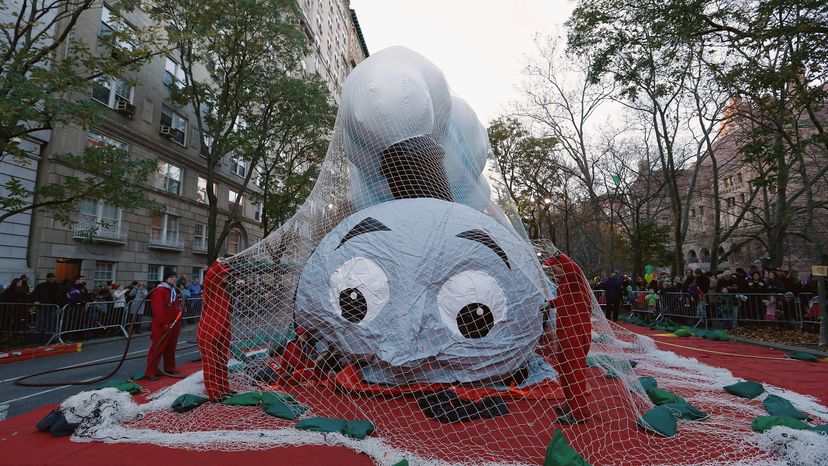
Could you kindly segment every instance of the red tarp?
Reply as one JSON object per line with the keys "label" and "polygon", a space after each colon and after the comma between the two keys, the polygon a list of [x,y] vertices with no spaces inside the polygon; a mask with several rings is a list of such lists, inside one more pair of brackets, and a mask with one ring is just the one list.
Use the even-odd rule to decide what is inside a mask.
{"label": "red tarp", "polygon": [[[600,369],[594,367],[591,372],[596,418],[585,424],[570,427],[555,423],[555,413],[551,405],[542,410],[536,400],[509,401],[510,414],[502,417],[457,424],[441,424],[424,416],[414,398],[351,398],[346,394],[333,392],[325,385],[307,386],[291,390],[301,402],[326,399],[325,406],[313,406],[315,415],[336,417],[337,413],[358,412],[377,423],[377,434],[399,449],[419,444],[421,450],[439,445],[439,450],[429,450],[444,458],[467,458],[469,454],[481,458],[541,463],[546,445],[554,429],[561,429],[576,449],[584,445],[595,447],[595,451],[581,451],[594,464],[605,464],[610,458],[626,465],[650,464],[647,449],[638,447],[642,445],[656,446],[660,451],[674,451],[683,458],[691,457],[700,462],[721,458],[722,442],[714,438],[692,438],[659,439],[635,429],[628,409],[621,408],[626,391],[618,382],[603,377]],[[373,464],[368,457],[345,448],[313,446],[299,447],[283,447],[249,452],[195,452],[143,444],[73,443],[67,438],[56,439],[36,431],[34,426],[48,411],[50,407],[0,422],[0,441],[5,453],[0,464],[59,464],[85,466],[117,464],[233,464],[362,465]],[[655,337],[656,342],[705,349],[716,353],[664,345],[660,348],[685,356],[694,357],[709,365],[727,368],[736,376],[767,383],[817,397],[824,404],[828,404],[828,387],[822,381],[828,380],[828,363],[810,363],[793,360],[747,358],[717,353],[724,353],[781,358],[785,355],[779,351],[733,342],[720,342],[691,338]],[[206,405],[187,415],[210,422],[210,413],[218,413],[224,421],[222,428],[243,429],[259,423],[263,426],[284,427],[292,424],[268,417],[256,409],[215,405]],[[134,426],[169,431],[170,413],[148,415]],[[162,377],[158,382],[141,384],[153,390],[174,380]],[[633,331],[650,335],[662,333],[624,324]],[[749,456],[757,452],[744,451],[736,452],[731,449],[730,458]],[[735,420],[742,430],[749,430],[750,420]],[[186,365],[183,369],[198,370],[197,365]],[[227,408],[242,416],[228,416]]]}

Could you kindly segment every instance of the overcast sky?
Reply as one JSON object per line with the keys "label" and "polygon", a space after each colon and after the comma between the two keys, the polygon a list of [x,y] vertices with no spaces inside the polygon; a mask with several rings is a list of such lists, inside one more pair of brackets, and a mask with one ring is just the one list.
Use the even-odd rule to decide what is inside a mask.
{"label": "overcast sky", "polygon": [[370,53],[395,45],[403,45],[420,53],[435,63],[444,73],[454,93],[466,100],[477,113],[479,118],[485,125],[501,113],[504,105],[516,98],[515,86],[520,82],[524,56],[534,50],[533,38],[536,33],[548,31],[565,22],[574,6],[574,2],[560,0],[351,0],[351,7],[355,10]]}

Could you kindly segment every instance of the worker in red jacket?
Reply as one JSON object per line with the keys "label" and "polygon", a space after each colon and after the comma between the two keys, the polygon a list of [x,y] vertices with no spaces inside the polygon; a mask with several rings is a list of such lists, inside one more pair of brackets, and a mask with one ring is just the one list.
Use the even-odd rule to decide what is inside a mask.
{"label": "worker in red jacket", "polygon": [[147,366],[144,377],[153,382],[158,379],[158,362],[163,356],[164,373],[172,375],[177,374],[175,360],[175,351],[180,330],[181,321],[179,317],[181,306],[181,297],[175,287],[177,276],[176,272],[172,270],[164,270],[164,281],[158,284],[152,292],[151,303],[152,314],[151,329],[151,344],[147,359]]}
{"label": "worker in red jacket", "polygon": [[544,263],[552,269],[557,282],[557,296],[553,301],[556,311],[556,338],[557,342],[556,357],[561,378],[561,383],[567,402],[567,407],[563,409],[558,421],[571,424],[582,422],[590,418],[589,399],[590,390],[586,380],[588,371],[586,361],[591,341],[592,291],[580,267],[570,258],[561,252],[557,253]]}

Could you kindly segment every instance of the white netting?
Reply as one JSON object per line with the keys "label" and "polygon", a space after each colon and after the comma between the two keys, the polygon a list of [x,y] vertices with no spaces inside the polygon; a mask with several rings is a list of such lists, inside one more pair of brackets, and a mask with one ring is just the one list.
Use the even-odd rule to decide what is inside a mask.
{"label": "white netting", "polygon": [[[372,421],[377,430],[367,439],[295,430],[295,421],[270,417],[260,408],[207,403],[185,414],[172,413],[159,398],[142,408],[121,400],[125,413],[111,422],[89,420],[77,437],[122,442],[144,442],[198,449],[237,450],[289,444],[343,445],[369,454],[382,465],[402,460],[433,464],[541,463],[553,432],[561,429],[569,443],[592,464],[796,464],[797,458],[824,458],[803,453],[821,440],[781,428],[762,435],[751,432],[750,420],[764,412],[760,401],[726,396],[721,387],[737,380],[728,372],[656,349],[650,339],[609,327],[578,266],[550,244],[531,246],[520,223],[509,222],[510,203],[494,195],[488,180],[499,181],[485,130],[467,104],[451,94],[442,74],[431,62],[409,50],[397,47],[379,52],[360,64],[346,80],[331,144],[316,187],[295,216],[272,235],[242,253],[212,266],[205,279],[204,312],[199,328],[205,383],[196,378],[166,392],[164,403],[172,403],[172,395],[205,393],[215,401],[233,392],[265,391],[292,395],[307,411],[300,418],[322,417]],[[668,439],[646,432],[635,421],[653,406],[637,378],[646,374],[711,417],[702,421],[679,421],[679,435]],[[825,409],[810,398],[788,393],[784,396],[815,418],[828,419]],[[587,368],[587,351],[596,366]]]}

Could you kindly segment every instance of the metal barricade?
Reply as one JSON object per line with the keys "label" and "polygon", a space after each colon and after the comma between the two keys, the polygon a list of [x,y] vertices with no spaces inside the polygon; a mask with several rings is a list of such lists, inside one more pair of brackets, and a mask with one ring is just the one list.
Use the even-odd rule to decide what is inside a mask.
{"label": "metal barricade", "polygon": [[124,336],[128,336],[125,324],[128,313],[126,303],[109,301],[93,301],[85,303],[70,304],[61,309],[61,317],[57,340],[63,343],[65,335],[81,333],[81,339],[88,340],[101,336],[110,330],[115,330]]}
{"label": "metal barricade", "polygon": [[57,331],[59,319],[59,306],[51,304],[14,303],[0,302],[0,334],[3,340],[0,346],[7,347],[47,344]]}
{"label": "metal barricade", "polygon": [[[110,335],[112,331],[125,337],[129,336],[129,326],[134,323],[133,334],[139,334],[149,329],[152,316],[150,300],[135,299],[128,302],[98,301],[76,304],[69,304],[60,309],[55,305],[42,305],[51,307],[50,312],[40,311],[28,311],[33,316],[42,316],[33,323],[19,325],[37,329],[46,329],[44,339],[45,344],[58,343],[65,343],[64,338],[77,339],[88,340]],[[201,317],[202,307],[202,298],[191,298],[182,302],[182,325],[197,323]],[[18,314],[23,315],[23,312],[11,312],[7,315]],[[24,306],[27,310],[35,305],[17,305]],[[3,303],[0,303],[0,309],[4,309]],[[2,329],[12,327],[4,325]]]}
{"label": "metal barricade", "polygon": [[197,323],[201,317],[202,307],[202,298],[189,298],[184,301],[183,305],[182,316],[182,323]]}
{"label": "metal barricade", "polygon": [[708,299],[700,296],[682,292],[666,292],[661,294],[660,298],[661,304],[660,308],[663,316],[677,320],[683,321],[688,324],[693,323],[694,328],[707,323]]}

